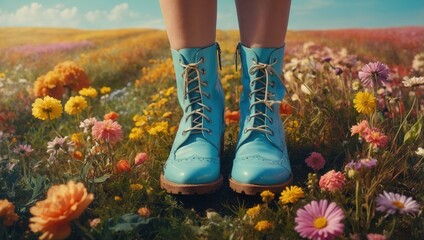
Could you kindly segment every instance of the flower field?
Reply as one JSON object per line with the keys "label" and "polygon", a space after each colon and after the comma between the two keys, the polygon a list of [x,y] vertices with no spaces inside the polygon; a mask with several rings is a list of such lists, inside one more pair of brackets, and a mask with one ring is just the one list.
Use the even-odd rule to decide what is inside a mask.
{"label": "flower field", "polygon": [[219,73],[225,94],[225,114],[226,128],[221,168],[225,184],[217,193],[201,196],[169,195],[159,188],[159,177],[172,145],[182,112],[178,105],[174,71],[165,31],[146,29],[130,29],[95,31],[33,28],[0,28],[0,48],[0,239],[424,239],[424,136],[423,131],[424,97],[424,27],[382,29],[317,31],[288,31],[283,74],[287,93],[280,107],[280,114],[285,126],[288,149],[294,177],[293,185],[278,193],[265,191],[255,197],[235,193],[228,186],[239,126],[239,99],[242,91],[240,70],[236,70],[234,54],[238,39],[237,31],[217,31],[222,51],[222,69]]}

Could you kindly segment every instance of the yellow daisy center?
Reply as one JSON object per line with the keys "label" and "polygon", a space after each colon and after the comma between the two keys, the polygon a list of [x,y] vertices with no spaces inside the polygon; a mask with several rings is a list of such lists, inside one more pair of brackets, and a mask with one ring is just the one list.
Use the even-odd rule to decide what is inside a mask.
{"label": "yellow daisy center", "polygon": [[392,204],[393,205],[397,207],[398,208],[403,209],[405,206],[402,202],[398,201],[393,201]]}
{"label": "yellow daisy center", "polygon": [[314,227],[318,229],[321,229],[327,226],[327,221],[325,217],[319,217],[317,218],[313,221],[313,223]]}

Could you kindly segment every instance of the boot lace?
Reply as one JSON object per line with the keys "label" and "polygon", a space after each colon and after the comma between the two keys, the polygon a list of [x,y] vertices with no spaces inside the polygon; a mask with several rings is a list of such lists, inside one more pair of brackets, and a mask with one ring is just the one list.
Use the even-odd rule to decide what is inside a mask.
{"label": "boot lace", "polygon": [[254,118],[254,122],[253,126],[245,129],[244,132],[246,133],[249,131],[257,131],[274,135],[274,131],[272,130],[270,126],[266,125],[266,119],[268,119],[272,124],[274,119],[266,114],[266,108],[268,108],[272,113],[273,111],[272,105],[276,104],[280,104],[282,102],[269,99],[276,95],[268,91],[269,86],[275,86],[275,80],[270,80],[270,76],[276,75],[282,83],[282,80],[278,73],[274,70],[273,66],[277,63],[276,59],[272,64],[268,64],[257,62],[253,60],[253,65],[249,69],[249,74],[253,75],[259,71],[264,74],[261,74],[250,82],[250,87],[252,87],[256,84],[257,87],[260,83],[262,86],[256,88],[249,93],[249,100],[254,96],[256,101],[250,104],[249,109],[250,110],[256,105],[262,104],[265,108],[255,107],[255,113],[249,114],[248,121]]}
{"label": "boot lace", "polygon": [[208,83],[206,81],[202,81],[200,77],[201,73],[205,74],[205,70],[200,70],[198,65],[204,62],[204,58],[201,58],[198,62],[195,63],[183,64],[180,60],[180,64],[184,69],[181,75],[184,80],[184,89],[183,91],[184,101],[188,99],[190,103],[185,107],[184,111],[186,114],[191,106],[193,110],[186,115],[185,120],[187,122],[190,116],[193,116],[192,125],[190,128],[185,129],[182,133],[185,134],[188,132],[199,133],[205,131],[211,134],[211,129],[204,127],[202,119],[206,119],[209,123],[211,120],[205,113],[205,109],[210,113],[212,108],[204,104],[202,100],[204,96],[210,99],[210,95],[202,90],[202,86],[206,87]]}

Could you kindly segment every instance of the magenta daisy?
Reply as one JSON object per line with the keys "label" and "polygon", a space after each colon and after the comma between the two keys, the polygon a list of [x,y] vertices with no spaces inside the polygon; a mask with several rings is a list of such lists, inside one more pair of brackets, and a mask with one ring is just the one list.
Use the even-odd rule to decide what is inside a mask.
{"label": "magenta daisy", "polygon": [[373,87],[375,83],[379,82],[383,83],[388,82],[389,75],[389,71],[388,66],[378,61],[376,62],[371,62],[367,64],[359,71],[358,75],[362,83],[365,87]]}
{"label": "magenta daisy", "polygon": [[339,236],[344,232],[344,226],[343,222],[344,218],[344,214],[341,208],[337,206],[337,204],[332,201],[329,205],[328,200],[325,199],[318,202],[314,201],[297,210],[295,221],[296,224],[295,229],[300,235],[300,236],[308,239],[312,239],[329,240]]}
{"label": "magenta daisy", "polygon": [[321,154],[316,152],[312,152],[310,156],[306,159],[305,158],[306,165],[310,167],[315,171],[317,171],[323,168],[325,164],[325,160]]}
{"label": "magenta daisy", "polygon": [[376,210],[382,212],[386,212],[388,216],[390,214],[394,214],[398,211],[400,214],[404,214],[413,215],[420,211],[420,206],[416,201],[411,198],[413,197],[407,197],[403,195],[397,193],[389,192],[384,191],[383,193],[378,196],[376,200],[377,204],[377,206]]}
{"label": "magenta daisy", "polygon": [[19,144],[21,145],[16,146],[13,150],[14,153],[19,154],[24,156],[28,156],[30,153],[34,151],[34,149],[32,149],[31,145],[23,144]]}

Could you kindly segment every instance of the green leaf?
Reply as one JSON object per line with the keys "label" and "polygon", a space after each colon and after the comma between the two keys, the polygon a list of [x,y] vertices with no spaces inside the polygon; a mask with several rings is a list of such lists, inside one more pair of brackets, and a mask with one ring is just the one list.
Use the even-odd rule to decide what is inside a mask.
{"label": "green leaf", "polygon": [[117,232],[121,231],[126,232],[130,232],[134,230],[136,228],[142,225],[148,225],[152,218],[146,218],[148,219],[139,216],[139,215],[131,213],[128,213],[116,219],[109,219],[107,225],[108,225],[108,229],[112,231],[113,232]]}
{"label": "green leaf", "polygon": [[422,128],[423,123],[422,118],[421,116],[416,123],[412,126],[410,130],[405,133],[404,139],[404,143],[411,143],[417,139],[420,135]]}
{"label": "green leaf", "polygon": [[94,179],[93,182],[96,183],[102,183],[104,182],[112,176],[111,174],[106,174],[102,176]]}

